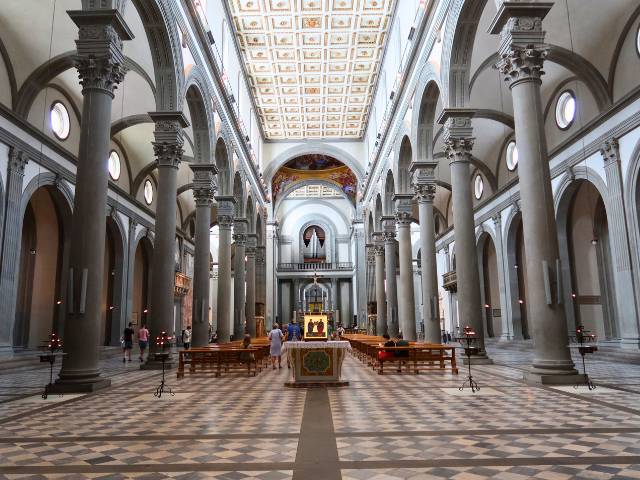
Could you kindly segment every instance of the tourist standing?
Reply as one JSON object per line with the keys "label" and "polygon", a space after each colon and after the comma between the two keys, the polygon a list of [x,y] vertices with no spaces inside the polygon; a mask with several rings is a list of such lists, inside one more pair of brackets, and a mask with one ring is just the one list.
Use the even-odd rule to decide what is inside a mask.
{"label": "tourist standing", "polygon": [[296,320],[294,319],[291,324],[289,324],[287,331],[287,341],[300,341],[302,337],[302,336],[299,325],[298,325]]}
{"label": "tourist standing", "polygon": [[148,346],[149,335],[149,331],[144,323],[138,331],[138,341],[140,352],[139,360],[142,362],[144,361],[143,357],[144,353]]}
{"label": "tourist standing", "polygon": [[276,370],[275,363],[277,357],[278,363],[278,368],[281,368],[281,356],[282,342],[284,338],[282,331],[278,328],[278,324],[275,323],[272,330],[268,336],[270,343],[270,353],[272,364],[273,369]]}
{"label": "tourist standing", "polygon": [[189,324],[184,331],[183,334],[183,338],[182,338],[184,349],[189,349],[191,344],[192,332],[191,327]]}
{"label": "tourist standing", "polygon": [[132,327],[132,323],[130,321],[127,327],[123,330],[123,364],[127,361],[131,362],[131,353],[133,342],[134,331]]}

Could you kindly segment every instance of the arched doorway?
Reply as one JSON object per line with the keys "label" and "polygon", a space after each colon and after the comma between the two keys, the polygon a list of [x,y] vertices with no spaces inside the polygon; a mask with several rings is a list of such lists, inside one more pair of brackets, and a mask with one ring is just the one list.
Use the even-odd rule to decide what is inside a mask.
{"label": "arched doorway", "polygon": [[136,249],[134,258],[133,291],[133,300],[132,319],[140,325],[146,324],[147,320],[149,300],[149,290],[153,250],[153,246],[151,241],[147,236],[143,236],[138,242]]}
{"label": "arched doorway", "polygon": [[53,330],[61,335],[64,322],[64,278],[63,274],[68,257],[68,236],[71,211],[61,193],[54,186],[43,186],[34,191],[25,209],[22,226],[20,260],[13,345],[18,348],[34,348],[39,346]]}
{"label": "arched doorway", "polygon": [[513,335],[515,339],[530,339],[528,305],[528,294],[526,278],[527,278],[526,271],[527,270],[522,221],[521,213],[518,211],[513,216],[508,225],[506,246],[507,246],[507,276],[508,301],[511,314],[511,323],[513,330]]}
{"label": "arched doorway", "polygon": [[611,249],[606,210],[603,200],[597,188],[588,180],[580,180],[565,191],[558,210],[560,227],[566,234],[568,251],[562,253],[568,256],[570,268],[571,301],[575,326],[582,325],[602,339],[614,339],[619,337],[619,330],[616,315]]}
{"label": "arched doorway", "polygon": [[113,345],[118,345],[121,331],[125,326],[121,325],[122,313],[123,257],[124,251],[123,236],[115,218],[110,215],[106,219],[103,283],[101,325],[100,331],[103,332],[102,344],[106,346]]}
{"label": "arched doorway", "polygon": [[481,292],[483,305],[484,319],[486,334],[490,337],[500,337],[502,334],[502,328],[500,304],[500,295],[498,275],[498,260],[494,242],[491,236],[485,232],[480,237],[478,243],[478,257],[480,261],[481,272],[480,279],[482,283],[482,287]]}

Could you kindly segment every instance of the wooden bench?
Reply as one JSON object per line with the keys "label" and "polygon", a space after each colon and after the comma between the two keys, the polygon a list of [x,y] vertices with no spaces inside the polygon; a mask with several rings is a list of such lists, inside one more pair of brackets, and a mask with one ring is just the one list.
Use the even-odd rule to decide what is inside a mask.
{"label": "wooden bench", "polygon": [[223,371],[226,373],[232,370],[247,370],[247,374],[251,377],[253,368],[253,377],[264,367],[268,354],[268,348],[263,345],[253,346],[246,349],[234,344],[224,344],[215,346],[196,348],[179,351],[179,360],[177,374],[177,378],[184,378],[185,368],[188,364],[188,373],[193,374],[199,371],[203,372],[208,370],[215,373],[216,377],[220,377]]}
{"label": "wooden bench", "polygon": [[[384,363],[392,362],[398,364],[398,370],[402,372],[402,367],[406,365],[413,365],[413,373],[418,374],[423,370],[444,371],[449,364],[452,374],[458,374],[454,346],[439,344],[431,344],[411,342],[409,346],[395,347],[384,347],[383,343],[387,340],[381,337],[358,334],[356,335],[345,335],[345,339],[349,340],[352,346],[352,351],[355,357],[370,366],[380,374],[384,373]],[[381,359],[379,353],[386,351],[394,354]]]}

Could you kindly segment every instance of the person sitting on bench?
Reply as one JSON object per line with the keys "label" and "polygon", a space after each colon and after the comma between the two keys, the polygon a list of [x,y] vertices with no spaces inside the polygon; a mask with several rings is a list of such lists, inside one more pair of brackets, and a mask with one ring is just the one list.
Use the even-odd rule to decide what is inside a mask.
{"label": "person sitting on bench", "polygon": [[[396,336],[395,341],[395,346],[398,347],[409,347],[409,342],[403,339],[403,337],[401,333],[400,333]],[[409,351],[407,350],[405,351],[396,351],[395,354],[396,357],[409,357]]]}
{"label": "person sitting on bench", "polygon": [[[392,351],[383,350],[378,352],[378,358],[383,361],[391,358],[394,357],[394,352]],[[383,346],[386,347],[394,347],[396,346],[395,342],[391,340],[389,334],[385,333],[382,338],[386,340],[386,341]]]}

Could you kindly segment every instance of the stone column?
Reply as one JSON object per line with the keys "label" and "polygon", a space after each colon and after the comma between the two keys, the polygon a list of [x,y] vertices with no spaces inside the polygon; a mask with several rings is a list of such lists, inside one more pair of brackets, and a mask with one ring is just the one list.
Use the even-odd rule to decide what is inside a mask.
{"label": "stone column", "polygon": [[511,330],[511,323],[509,317],[507,305],[508,301],[506,281],[506,277],[508,268],[508,257],[505,251],[503,242],[502,221],[501,213],[497,213],[492,218],[495,234],[495,246],[498,263],[498,284],[500,297],[501,327],[501,339],[508,340],[513,338],[513,333]]}
{"label": "stone column", "polygon": [[0,352],[12,353],[16,312],[17,291],[19,276],[19,269],[22,231],[21,233],[22,215],[21,205],[24,171],[29,159],[25,153],[13,147],[9,153],[7,176],[4,227],[1,235],[4,242],[2,250],[2,260],[0,266]]}
{"label": "stone column", "polygon": [[113,10],[68,11],[69,16],[79,28],[79,38],[76,42],[77,54],[74,60],[82,86],[83,104],[82,120],[76,177],[70,251],[67,312],[63,342],[66,355],[63,359],[62,367],[56,388],[60,391],[91,391],[108,386],[111,381],[100,377],[99,366],[100,320],[101,316],[106,224],[108,178],[107,165],[109,150],[111,112],[114,90],[124,77],[122,41],[132,39],[133,35],[118,12]]}
{"label": "stone column", "polygon": [[234,221],[234,228],[233,239],[235,244],[234,271],[234,324],[233,339],[238,340],[243,337],[245,330],[245,317],[244,313],[245,303],[245,258],[246,254],[245,249],[247,242],[247,227],[248,223],[245,218],[236,218]]}
{"label": "stone column", "polygon": [[265,268],[265,323],[267,330],[271,330],[272,324],[276,322],[278,315],[279,296],[278,281],[276,275],[276,271],[278,259],[278,225],[277,221],[268,221],[266,228]]}
{"label": "stone column", "polygon": [[476,331],[478,338],[477,345],[481,352],[473,361],[488,362],[484,342],[484,327],[476,246],[474,217],[469,164],[474,140],[472,133],[471,119],[474,111],[459,109],[444,109],[438,122],[445,124],[444,143],[451,170],[451,178],[455,242],[458,304],[460,327],[470,326]]}
{"label": "stone column", "polygon": [[398,334],[399,330],[398,315],[397,286],[396,273],[397,275],[396,258],[396,239],[395,217],[391,216],[382,216],[384,230],[383,234],[385,254],[386,294],[387,304],[386,316],[388,333],[393,337]]}
{"label": "stone column", "polygon": [[411,202],[413,194],[396,194],[393,199],[396,206],[395,212],[398,231],[399,265],[400,274],[399,279],[398,305],[400,328],[404,339],[410,341],[416,341],[415,302],[415,298],[413,280],[413,269],[411,235],[411,217],[412,209]]}
{"label": "stone column", "polygon": [[419,207],[421,266],[421,283],[423,303],[423,320],[425,335],[425,342],[430,343],[441,343],[442,339],[441,333],[438,290],[434,214],[433,203],[436,191],[435,176],[435,168],[438,162],[417,162],[410,165],[410,170],[413,174],[413,184]]}
{"label": "stone column", "polygon": [[149,115],[156,125],[153,146],[157,160],[158,180],[153,261],[153,274],[150,287],[149,328],[151,335],[149,360],[143,368],[160,368],[152,354],[161,350],[153,340],[164,331],[170,336],[174,333],[175,257],[177,173],[183,152],[183,129],[188,123],[182,112],[151,112]]}
{"label": "stone column", "polygon": [[[259,311],[256,307],[256,315],[265,317],[265,328],[270,329],[266,322],[266,246],[257,246],[256,251],[256,305],[262,305],[262,311]],[[256,330],[256,335],[259,336],[264,335],[265,332]]]}
{"label": "stone column", "polygon": [[607,219],[610,232],[610,240],[613,262],[612,269],[614,278],[617,316],[618,320],[618,333],[622,340],[623,345],[637,347],[639,343],[639,331],[638,316],[635,303],[629,300],[634,297],[631,255],[629,244],[629,235],[627,227],[625,207],[623,199],[623,185],[618,140],[614,138],[603,143],[600,152],[603,157],[609,197]]}
{"label": "stone column", "polygon": [[500,60],[497,66],[509,84],[512,93],[516,139],[520,158],[518,168],[524,239],[527,261],[527,280],[531,322],[535,351],[533,364],[524,378],[529,381],[544,383],[576,383],[577,375],[568,346],[568,335],[565,314],[561,304],[561,271],[552,188],[544,127],[543,108],[540,89],[543,62],[548,52],[542,27],[542,20],[552,6],[552,2],[510,2],[501,5],[491,27],[491,33],[500,34]]}
{"label": "stone column", "polygon": [[231,231],[234,221],[235,201],[232,196],[217,196],[216,199],[218,204],[217,213],[217,220],[219,228],[218,269],[217,310],[217,328],[218,338],[220,343],[229,342],[231,337],[230,331],[231,299]]}
{"label": "stone column", "polygon": [[255,315],[256,293],[256,252],[257,234],[249,234],[247,239],[246,254],[247,259],[246,264],[246,304],[245,309],[247,332],[252,338],[256,338],[256,324]]}
{"label": "stone column", "polygon": [[210,245],[211,209],[213,205],[216,188],[214,177],[217,172],[215,164],[191,164],[190,167],[194,174],[193,185],[193,194],[196,206],[195,221],[195,250],[193,288],[193,304],[192,325],[193,331],[192,346],[197,347],[207,346],[209,342],[209,332],[208,328],[210,284]]}
{"label": "stone column", "polygon": [[388,331],[386,319],[386,302],[385,279],[385,259],[384,236],[382,232],[374,232],[374,239],[375,271],[375,289],[377,309],[376,334],[380,336]]}

